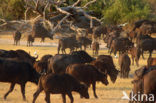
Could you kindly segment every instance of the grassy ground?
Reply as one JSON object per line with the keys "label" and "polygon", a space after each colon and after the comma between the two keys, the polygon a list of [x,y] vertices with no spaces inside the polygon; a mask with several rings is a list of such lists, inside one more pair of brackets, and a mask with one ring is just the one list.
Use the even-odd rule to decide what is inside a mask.
{"label": "grassy ground", "polygon": [[[134,66],[131,66],[130,77],[129,79],[121,79],[119,76],[115,84],[112,84],[110,81],[108,86],[106,86],[100,83],[97,83],[97,91],[96,89],[97,95],[100,97],[97,99],[95,99],[93,95],[92,88],[89,88],[90,99],[80,99],[80,97],[77,93],[73,93],[74,99],[74,103],[128,103],[128,101],[126,100],[122,100],[121,97],[123,96],[122,91],[126,91],[128,95],[132,88],[132,86],[131,82],[133,75],[134,71],[138,68],[135,64]],[[33,94],[35,91],[37,87],[37,86],[33,84],[28,82],[26,86],[26,93],[27,101],[24,101],[22,100],[22,96],[20,92],[20,88],[19,85],[16,85],[14,91],[8,96],[7,100],[5,100],[3,99],[3,95],[6,93],[9,88],[9,84],[7,83],[0,83],[0,103],[31,103],[33,98]],[[55,55],[57,52],[57,48],[54,46],[44,46],[41,44],[38,45],[33,47],[26,47],[25,45],[19,46],[15,46],[6,42],[0,42],[0,49],[11,50],[22,49],[26,51],[31,53],[32,56],[34,51],[35,51],[39,54],[39,58],[46,54],[50,54]],[[51,95],[51,102],[54,103],[62,103],[62,99],[60,95]],[[39,96],[36,102],[37,103],[45,103],[44,98],[45,96],[43,91]],[[11,36],[9,35],[1,35],[0,38],[5,40],[6,39],[11,39]],[[119,69],[118,62],[118,58],[115,58],[113,57],[114,62],[117,68]],[[146,65],[146,60],[144,60],[141,58],[140,62],[140,66]],[[100,49],[100,54],[108,54],[107,51],[108,50],[103,49],[101,51]],[[87,51],[91,56],[92,54],[92,53],[91,49],[87,49]],[[48,42],[52,42],[53,43],[58,41],[56,40],[52,41],[48,40]],[[145,54],[145,58],[147,59],[148,55],[149,54]],[[67,96],[67,103],[69,103],[69,100]],[[156,56],[156,54],[153,54],[153,56]],[[37,42],[39,41],[37,38]],[[42,46],[39,46],[40,45]]]}

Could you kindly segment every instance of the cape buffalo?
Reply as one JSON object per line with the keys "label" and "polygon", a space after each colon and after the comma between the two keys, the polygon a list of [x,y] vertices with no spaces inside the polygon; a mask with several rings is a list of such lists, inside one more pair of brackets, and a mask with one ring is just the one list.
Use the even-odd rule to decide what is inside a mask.
{"label": "cape buffalo", "polygon": [[63,53],[67,54],[66,53],[65,49],[69,48],[71,53],[73,50],[74,52],[75,47],[76,49],[78,45],[78,42],[75,38],[71,37],[65,37],[67,38],[63,38],[59,39],[58,48],[58,55],[61,48],[62,52],[63,55]]}
{"label": "cape buffalo", "polygon": [[[148,96],[148,97],[145,96],[139,98],[142,98],[143,99],[143,103],[155,103],[156,99],[155,101],[156,93],[156,88],[155,90],[156,86],[155,88],[156,84],[156,79],[155,81],[156,75],[156,66],[153,66],[147,67],[144,66],[135,71],[135,73],[134,80],[132,82],[134,86],[133,91],[135,96],[135,93],[137,93],[136,96],[137,97],[138,97],[140,96],[137,96],[138,93],[140,93],[141,97],[142,95],[143,94],[144,94]],[[150,96],[153,95],[153,100],[151,101],[148,100],[148,98]]]}
{"label": "cape buffalo", "polygon": [[15,84],[19,84],[21,86],[21,90],[22,94],[24,100],[26,100],[25,93],[25,84],[29,81],[36,84],[38,83],[39,75],[35,70],[29,63],[25,62],[21,62],[13,60],[9,60],[2,58],[0,58],[0,82],[7,82],[11,83],[9,91],[4,95],[4,99],[6,99],[9,93],[13,91]]}
{"label": "cape buffalo", "polygon": [[14,43],[14,45],[16,45],[20,44],[21,34],[21,32],[17,30],[13,35]]}
{"label": "cape buffalo", "polygon": [[40,61],[44,62],[48,62],[49,59],[53,57],[53,55],[49,54],[45,54],[47,55],[42,56],[40,60]]}
{"label": "cape buffalo", "polygon": [[27,46],[33,46],[34,39],[35,38],[31,36],[33,35],[28,35],[27,40]]}
{"label": "cape buffalo", "polygon": [[155,44],[156,46],[156,39],[152,38],[153,39],[145,39],[140,42],[139,43],[137,48],[139,49],[142,55],[143,59],[144,59],[143,53],[145,52],[143,51],[149,51],[149,58],[152,57],[152,53],[154,49],[155,51],[156,47]]}
{"label": "cape buffalo", "polygon": [[134,46],[134,42],[133,44],[128,38],[117,38],[112,41],[110,54],[113,52],[115,56],[118,50],[119,52],[119,54],[127,52],[129,48],[133,47]]}
{"label": "cape buffalo", "polygon": [[112,57],[109,55],[99,55],[96,60],[92,61],[91,64],[93,65],[102,72],[107,73],[109,75],[112,82],[115,83],[116,80],[119,72],[116,68],[113,61]]}
{"label": "cape buffalo", "polygon": [[98,42],[93,42],[92,45],[93,55],[98,55],[99,49],[100,49],[99,44]]}
{"label": "cape buffalo", "polygon": [[40,80],[39,81],[37,90],[34,94],[33,103],[35,103],[36,100],[39,94],[44,90],[44,91],[46,95],[45,99],[46,101],[46,103],[50,103],[50,93],[53,94],[62,94],[63,103],[66,103],[66,96],[67,94],[71,101],[71,103],[75,102],[74,101],[74,99],[72,95],[72,91],[78,92],[82,97],[89,98],[88,90],[87,86],[83,85],[85,84],[80,84],[80,82],[73,77],[67,74],[58,75],[56,74],[49,74],[41,76]]}
{"label": "cape buffalo", "polygon": [[67,73],[73,76],[78,80],[85,83],[88,87],[91,85],[92,85],[93,89],[93,91],[95,98],[98,98],[96,92],[96,82],[100,81],[101,82],[106,85],[108,85],[108,83],[107,76],[103,73],[98,70],[98,68],[97,70],[95,66],[88,64],[72,64],[68,66],[66,70],[66,74]]}
{"label": "cape buffalo", "polygon": [[86,37],[78,37],[78,40],[81,44],[81,46],[84,46],[84,50],[86,50],[87,46],[90,46],[91,48],[92,40]]}
{"label": "cape buffalo", "polygon": [[139,52],[138,49],[135,47],[133,47],[129,49],[128,52],[131,56],[132,61],[132,65],[134,65],[134,59],[136,64],[138,67],[139,65],[139,57],[137,56],[141,55],[137,53]]}
{"label": "cape buffalo", "polygon": [[43,73],[47,73],[48,69],[48,65],[50,57],[51,58],[53,58],[53,56],[49,54],[46,55],[43,56],[43,58],[42,56],[40,60],[35,62],[33,66],[37,72],[42,74]]}
{"label": "cape buffalo", "polygon": [[129,56],[125,53],[121,55],[120,54],[119,59],[120,70],[121,74],[121,78],[128,78],[129,73],[130,69],[131,62]]}
{"label": "cape buffalo", "polygon": [[72,52],[72,53],[68,55],[66,54],[56,55],[51,59],[49,60],[48,71],[51,72],[60,74],[65,73],[66,69],[67,66],[71,64],[80,63],[88,63],[94,60],[94,58],[92,58],[89,54],[84,51],[76,51]]}
{"label": "cape buffalo", "polygon": [[32,66],[33,64],[36,60],[38,57],[37,55],[37,57],[33,57],[25,51],[20,49],[16,50],[13,50],[5,51],[1,53],[0,52],[0,57],[4,58],[8,58],[15,59],[20,61],[24,61],[30,63]]}

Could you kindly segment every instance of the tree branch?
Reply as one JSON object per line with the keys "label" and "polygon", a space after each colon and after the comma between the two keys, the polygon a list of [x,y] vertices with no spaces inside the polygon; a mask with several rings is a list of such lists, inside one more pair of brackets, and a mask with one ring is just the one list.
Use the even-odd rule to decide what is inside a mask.
{"label": "tree branch", "polygon": [[51,34],[54,34],[56,30],[63,22],[65,20],[71,15],[69,14],[67,14],[54,28],[52,28],[52,30]]}
{"label": "tree branch", "polygon": [[78,5],[78,3],[82,0],[76,0],[78,1],[74,3],[71,7],[76,7],[74,6]]}
{"label": "tree branch", "polygon": [[49,4],[49,2],[48,2],[45,7],[43,13],[44,20],[46,17],[46,13],[45,15],[46,11],[46,10]]}
{"label": "tree branch", "polygon": [[83,8],[87,8],[87,6],[97,1],[95,0],[93,0],[89,2],[83,6]]}

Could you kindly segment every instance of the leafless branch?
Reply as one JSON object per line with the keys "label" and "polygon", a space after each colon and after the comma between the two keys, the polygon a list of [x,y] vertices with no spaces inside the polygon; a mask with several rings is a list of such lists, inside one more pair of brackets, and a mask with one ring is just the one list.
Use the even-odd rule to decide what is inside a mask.
{"label": "leafless branch", "polygon": [[93,26],[93,19],[99,21],[97,22],[101,22],[98,18],[88,15],[83,9],[78,7],[77,10],[81,11],[84,15],[86,17],[89,19],[90,19],[90,28],[94,27]]}
{"label": "leafless branch", "polygon": [[82,0],[76,0],[78,1],[74,3],[71,7],[76,7],[74,6],[78,5],[78,3]]}
{"label": "leafless branch", "polygon": [[4,19],[0,18],[0,22],[1,21],[5,23],[7,21]]}
{"label": "leafless branch", "polygon": [[46,11],[46,10],[49,4],[49,2],[48,2],[45,7],[43,13],[44,20],[46,17],[46,13],[45,15]]}
{"label": "leafless branch", "polygon": [[93,0],[89,2],[82,7],[85,8],[89,5],[97,1],[95,0]]}
{"label": "leafless branch", "polygon": [[85,31],[87,30],[80,28],[79,28],[73,25],[73,22],[70,22],[70,29],[72,29],[72,30],[77,32],[78,35],[82,35],[84,30]]}
{"label": "leafless branch", "polygon": [[27,12],[28,12],[30,8],[27,8],[25,12],[24,11],[25,21],[27,20]]}
{"label": "leafless branch", "polygon": [[67,14],[58,24],[54,27],[51,33],[52,34],[54,34],[56,30],[63,22],[65,20],[71,15],[69,14]]}
{"label": "leafless branch", "polygon": [[63,14],[70,15],[70,13],[64,10],[63,10],[60,8],[56,6],[55,6],[58,11]]}

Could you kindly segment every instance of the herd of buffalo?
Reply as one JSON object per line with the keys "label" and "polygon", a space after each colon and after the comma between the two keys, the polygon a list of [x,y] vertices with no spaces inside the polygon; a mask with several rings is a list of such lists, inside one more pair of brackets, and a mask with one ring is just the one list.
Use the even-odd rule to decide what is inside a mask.
{"label": "herd of buffalo", "polygon": [[[11,84],[8,92],[4,95],[4,99],[6,99],[9,93],[13,91],[15,84],[19,84],[21,87],[21,92],[24,100],[26,99],[25,94],[25,85],[28,81],[33,83],[38,84],[37,89],[33,96],[33,103],[35,102],[39,94],[43,91],[45,92],[45,102],[50,103],[50,94],[62,94],[63,103],[66,103],[66,94],[70,99],[72,103],[75,101],[72,95],[72,91],[78,92],[80,94],[80,98],[89,98],[88,87],[92,85],[94,97],[98,98],[96,91],[96,82],[101,82],[105,85],[109,84],[107,77],[108,75],[110,78],[112,83],[115,83],[119,73],[121,78],[128,78],[130,70],[131,60],[133,65],[135,60],[137,66],[139,66],[139,59],[141,55],[144,60],[144,51],[149,51],[149,57],[147,61],[147,65],[142,67],[135,71],[133,82],[132,80],[133,87],[132,91],[137,94],[138,93],[147,94],[153,94],[156,98],[156,58],[152,58],[152,53],[156,48],[156,39],[151,36],[152,33],[156,33],[156,22],[151,21],[147,20],[140,20],[135,23],[133,29],[127,33],[121,26],[102,27],[97,27],[92,30],[88,30],[86,35],[93,31],[92,37],[95,39],[93,40],[86,37],[78,37],[78,38],[74,36],[70,37],[64,37],[59,39],[58,46],[58,53],[55,55],[45,54],[41,59],[37,61],[38,55],[36,57],[32,57],[30,54],[23,50],[0,50],[0,82],[8,82]],[[107,45],[108,51],[111,55],[97,55],[100,48],[99,38],[102,38]],[[119,51],[119,62],[120,70],[117,70],[114,64],[111,54],[112,52],[116,56]],[[18,30],[14,35],[15,46],[17,45],[21,37],[21,34]],[[89,55],[86,51],[86,49],[88,46],[92,47],[93,54],[98,56],[95,58]],[[152,101],[153,102],[144,100],[143,102],[135,101],[129,101],[132,103],[155,103],[156,100]],[[33,42],[34,40],[30,34],[28,37],[28,46],[32,45],[31,39]],[[70,53],[66,54],[65,48],[70,48]],[[82,45],[85,48],[82,51]],[[63,52],[60,55],[60,49]],[[128,54],[132,55],[130,60],[130,58]]]}

